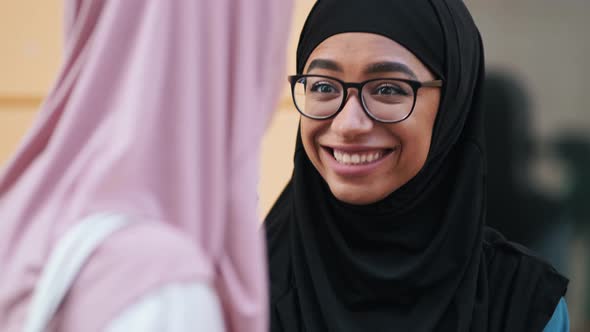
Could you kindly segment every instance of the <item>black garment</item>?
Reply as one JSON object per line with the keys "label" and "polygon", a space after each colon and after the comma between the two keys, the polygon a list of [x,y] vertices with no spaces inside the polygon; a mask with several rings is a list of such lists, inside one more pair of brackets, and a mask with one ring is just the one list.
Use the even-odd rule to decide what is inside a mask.
{"label": "black garment", "polygon": [[479,34],[464,4],[458,0],[362,0],[321,0],[314,6],[301,35],[297,56],[297,71],[301,73],[307,58],[316,46],[330,36],[344,32],[372,32],[391,38],[410,50],[445,83],[427,162],[418,175],[379,203],[356,207],[337,200],[307,157],[299,135],[296,143],[294,175],[266,219],[271,285],[271,331],[343,332],[354,331],[542,331],[567,286],[567,281],[548,265],[528,254],[526,250],[506,241],[496,232],[484,229],[485,211],[485,162],[482,115],[476,106],[483,77],[483,54]]}

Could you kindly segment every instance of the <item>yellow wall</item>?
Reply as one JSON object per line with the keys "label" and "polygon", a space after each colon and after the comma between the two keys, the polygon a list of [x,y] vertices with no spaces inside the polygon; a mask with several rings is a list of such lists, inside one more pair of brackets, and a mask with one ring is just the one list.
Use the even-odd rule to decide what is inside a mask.
{"label": "yellow wall", "polygon": [[[60,64],[62,41],[62,0],[45,0],[41,1],[23,0],[0,0],[0,166],[6,163],[17,147],[22,138],[34,120],[39,105],[54,80]],[[292,171],[292,158],[298,119],[297,112],[293,109],[287,89],[286,78],[283,94],[272,122],[263,142],[262,154],[259,210],[262,216],[266,213],[286,183]],[[287,64],[289,73],[293,73],[295,66],[295,54],[297,38],[306,15],[313,4],[313,0],[296,0],[293,24],[289,46]]]}
{"label": "yellow wall", "polygon": [[61,50],[61,0],[34,1],[30,0],[6,0],[0,2],[0,164],[3,164],[14,150],[23,135],[30,126],[38,106],[54,78],[59,65]]}
{"label": "yellow wall", "polygon": [[[272,122],[266,134],[262,147],[261,174],[259,190],[260,196],[259,208],[262,216],[266,214],[284,187],[291,175],[293,165],[292,161],[299,116],[292,104],[288,84],[285,76],[285,84],[282,97]],[[313,0],[296,0],[290,39],[287,54],[287,67],[285,75],[290,74],[295,74],[295,60],[297,41],[306,16],[314,2]]]}

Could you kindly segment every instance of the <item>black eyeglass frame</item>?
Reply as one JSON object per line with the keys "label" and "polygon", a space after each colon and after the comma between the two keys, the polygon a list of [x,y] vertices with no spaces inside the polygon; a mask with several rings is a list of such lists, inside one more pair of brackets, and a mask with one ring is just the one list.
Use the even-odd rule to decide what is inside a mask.
{"label": "black eyeglass frame", "polygon": [[[362,107],[365,113],[372,119],[378,122],[387,124],[396,123],[403,121],[410,117],[414,110],[417,98],[418,90],[423,87],[443,87],[443,80],[435,80],[420,82],[420,81],[398,78],[377,78],[359,82],[345,82],[339,79],[330,76],[322,75],[310,75],[304,74],[302,75],[292,75],[288,76],[288,80],[291,86],[291,93],[293,102],[298,112],[305,117],[316,120],[325,120],[330,119],[336,116],[340,113],[346,104],[348,97],[348,90],[352,88],[356,89],[360,98]],[[401,81],[411,86],[414,96],[412,106],[410,111],[406,116],[399,120],[388,121],[377,118],[367,108],[362,91],[363,87],[367,84],[376,81],[383,81],[381,80]],[[297,104],[295,96],[295,84],[302,78],[306,78],[309,77],[315,77],[329,79],[337,82],[341,84],[343,88],[343,95],[341,103],[338,109],[331,115],[322,117],[317,117],[306,114],[301,110]]]}

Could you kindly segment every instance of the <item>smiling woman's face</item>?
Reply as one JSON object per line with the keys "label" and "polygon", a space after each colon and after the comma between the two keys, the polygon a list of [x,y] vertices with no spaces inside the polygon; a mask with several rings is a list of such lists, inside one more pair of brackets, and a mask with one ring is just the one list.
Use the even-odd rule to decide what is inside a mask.
{"label": "smiling woman's face", "polygon": [[[326,120],[317,120],[301,117],[301,134],[304,147],[310,160],[329,186],[333,194],[341,201],[358,205],[374,203],[384,198],[405,184],[418,173],[425,163],[429,150],[433,127],[440,100],[440,88],[420,88],[418,92],[413,112],[408,118],[398,123],[386,124],[374,121],[364,112],[357,91],[351,88],[343,109],[333,118]],[[399,44],[383,36],[367,33],[342,33],[324,40],[311,54],[305,66],[305,74],[326,75],[348,82],[360,82],[376,78],[398,78],[422,81],[429,81],[435,78],[425,65],[409,51]]]}

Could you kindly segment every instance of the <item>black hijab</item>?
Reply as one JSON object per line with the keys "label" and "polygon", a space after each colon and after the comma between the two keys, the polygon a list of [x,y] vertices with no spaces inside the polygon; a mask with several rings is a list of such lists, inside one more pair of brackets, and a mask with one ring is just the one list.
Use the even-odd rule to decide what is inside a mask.
{"label": "black hijab", "polygon": [[426,164],[417,176],[383,200],[372,205],[354,206],[338,201],[306,155],[299,134],[296,144],[293,177],[265,220],[269,252],[271,287],[271,331],[338,331],[542,331],[566,288],[567,281],[551,268],[522,249],[505,241],[498,233],[484,229],[485,209],[485,162],[482,115],[476,106],[483,77],[483,52],[478,31],[463,3],[458,0],[320,0],[313,8],[302,31],[297,53],[297,70],[300,74],[310,54],[326,37],[345,32],[370,32],[388,37],[409,49],[444,82],[441,102],[434,129],[431,147]]}

